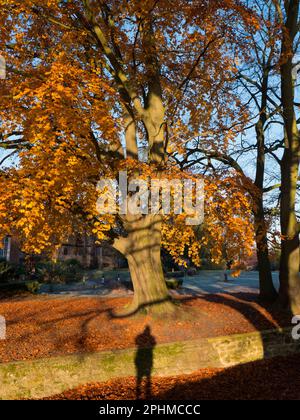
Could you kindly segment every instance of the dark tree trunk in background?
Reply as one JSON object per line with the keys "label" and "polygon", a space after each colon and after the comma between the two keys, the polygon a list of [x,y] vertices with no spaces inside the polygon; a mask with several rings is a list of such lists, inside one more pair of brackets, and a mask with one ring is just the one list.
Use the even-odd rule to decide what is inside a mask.
{"label": "dark tree trunk in background", "polygon": [[264,213],[263,200],[261,195],[257,200],[254,217],[255,221],[255,230],[256,240],[257,256],[259,275],[260,294],[260,298],[265,301],[273,302],[277,299],[278,294],[273,284],[272,274],[270,261],[269,256],[268,242],[267,235],[267,228]]}
{"label": "dark tree trunk in background", "polygon": [[255,231],[257,255],[259,275],[260,295],[261,299],[267,301],[271,302],[275,301],[278,295],[274,287],[273,283],[271,267],[269,256],[267,233],[267,226],[265,218],[264,207],[263,194],[265,171],[265,133],[264,129],[267,119],[267,97],[269,78],[268,68],[266,69],[262,82],[260,116],[256,126],[257,150],[255,188],[253,199],[254,203],[254,209],[253,207],[254,217]]}

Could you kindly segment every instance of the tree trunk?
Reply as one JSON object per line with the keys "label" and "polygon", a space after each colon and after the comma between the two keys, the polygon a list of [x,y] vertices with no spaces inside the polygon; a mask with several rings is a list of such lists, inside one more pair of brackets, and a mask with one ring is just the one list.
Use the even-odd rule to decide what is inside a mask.
{"label": "tree trunk", "polygon": [[161,263],[160,254],[150,249],[135,253],[127,256],[131,276],[134,288],[134,297],[132,307],[134,310],[139,309],[143,309],[147,312],[163,312],[169,308],[169,296],[165,281]]}
{"label": "tree trunk", "polygon": [[117,238],[113,246],[127,258],[134,291],[134,297],[130,307],[126,309],[125,315],[129,315],[137,312],[141,310],[146,313],[163,314],[174,312],[174,306],[170,299],[164,276],[161,259],[161,217],[156,215],[149,215],[145,216],[133,217],[126,216],[127,220],[124,224],[128,233],[127,237]]}
{"label": "tree trunk", "polygon": [[273,302],[275,301],[278,295],[273,284],[271,268],[269,257],[267,234],[267,229],[264,211],[263,193],[265,170],[265,136],[264,127],[267,120],[266,110],[267,106],[268,71],[265,74],[262,85],[262,96],[261,101],[260,116],[256,126],[257,150],[256,172],[255,183],[254,206],[253,210],[254,214],[254,218],[256,241],[257,255],[259,275],[260,295],[261,299],[266,301]]}
{"label": "tree trunk", "polygon": [[261,196],[257,201],[254,215],[255,221],[256,246],[257,250],[257,255],[259,275],[260,292],[260,296],[262,300],[270,302],[274,302],[278,296],[277,292],[273,284],[271,268],[269,257],[268,243],[267,236],[267,228],[265,220],[263,204]]}
{"label": "tree trunk", "polygon": [[285,149],[281,170],[282,174],[281,201],[281,227],[282,235],[280,269],[280,286],[279,295],[281,304],[285,307],[289,307],[294,314],[300,314],[300,286],[299,267],[300,263],[299,246],[299,226],[296,218],[295,209],[296,190],[299,166],[297,157],[288,149]]}
{"label": "tree trunk", "polygon": [[282,106],[285,134],[285,147],[283,157],[281,163],[281,230],[282,240],[280,270],[280,289],[279,293],[280,301],[284,306],[288,307],[296,314],[300,314],[300,289],[299,266],[300,261],[299,254],[299,228],[296,216],[296,195],[299,167],[300,144],[299,133],[294,105],[295,95],[295,82],[293,76],[293,69],[294,43],[298,30],[299,0],[293,0],[286,3],[286,20],[283,24],[282,32],[281,71],[281,90]]}

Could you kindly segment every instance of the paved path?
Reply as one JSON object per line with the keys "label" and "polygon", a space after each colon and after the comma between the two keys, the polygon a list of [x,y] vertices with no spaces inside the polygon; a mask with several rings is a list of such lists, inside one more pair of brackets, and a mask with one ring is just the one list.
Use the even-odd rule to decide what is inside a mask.
{"label": "paved path", "polygon": [[[249,292],[255,292],[259,290],[259,279],[258,272],[254,271],[248,272],[244,272],[237,278],[233,278],[229,276],[229,282],[224,284],[224,276],[222,271],[202,271],[199,275],[192,277],[187,276],[184,280],[184,287],[192,290],[198,294],[205,294],[224,293],[228,292],[232,293]],[[273,280],[275,286],[278,290],[279,284],[278,272],[273,272]]]}
{"label": "paved path", "polygon": [[[229,277],[228,283],[224,283],[224,275],[222,271],[203,271],[198,275],[193,277],[185,276],[182,292],[187,293],[191,291],[196,294],[202,295],[205,294],[226,293],[257,292],[259,288],[259,281],[258,272],[255,271],[242,273],[240,277],[236,278]],[[95,281],[85,283],[86,285],[81,284],[77,285],[63,286],[54,287],[54,289],[51,293],[50,287],[42,287],[41,293],[64,296],[88,296],[117,297],[130,296],[132,292],[131,292],[125,288],[112,288],[101,285],[100,281],[94,280]],[[276,289],[278,287],[278,272],[273,272],[273,278]]]}

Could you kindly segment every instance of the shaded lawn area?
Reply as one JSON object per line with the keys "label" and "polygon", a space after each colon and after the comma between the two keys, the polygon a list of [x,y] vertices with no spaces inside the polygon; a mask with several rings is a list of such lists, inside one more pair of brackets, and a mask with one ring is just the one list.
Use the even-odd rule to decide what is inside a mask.
{"label": "shaded lawn area", "polygon": [[54,298],[40,296],[27,298],[5,299],[0,301],[0,315],[5,316],[7,323],[7,339],[0,342],[0,362],[4,362],[49,357],[65,354],[93,352],[114,349],[135,348],[135,338],[149,325],[157,344],[179,341],[184,341],[207,337],[220,336],[259,330],[273,329],[279,326],[289,326],[291,321],[290,315],[281,313],[271,307],[263,306],[258,303],[256,294],[243,294],[225,294],[209,295],[201,297],[182,297],[180,306],[184,315],[176,319],[153,319],[149,316],[140,315],[124,318],[116,318],[111,316],[111,310],[119,310],[130,302],[129,298],[106,299],[94,297],[90,298]]}
{"label": "shaded lawn area", "polygon": [[[174,400],[300,400],[300,360],[299,355],[282,358],[278,358],[250,363],[226,369],[203,369],[192,374],[163,378],[154,377],[151,381],[151,399],[163,400],[167,399]],[[135,377],[118,379],[103,383],[89,384],[46,399],[93,400],[119,400],[123,399],[132,400],[136,399],[135,386]],[[146,396],[142,393],[142,398]]]}

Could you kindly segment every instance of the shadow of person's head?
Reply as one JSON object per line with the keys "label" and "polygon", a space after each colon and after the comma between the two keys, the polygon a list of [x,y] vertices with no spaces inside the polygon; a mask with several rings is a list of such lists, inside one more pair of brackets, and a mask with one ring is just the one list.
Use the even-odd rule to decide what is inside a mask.
{"label": "shadow of person's head", "polygon": [[151,331],[151,327],[148,325],[146,325],[144,329],[136,338],[136,345],[140,348],[151,347],[155,345],[156,343],[155,338],[152,334]]}
{"label": "shadow of person's head", "polygon": [[148,324],[145,328],[143,333],[146,335],[149,335],[150,337],[151,333],[151,328]]}

